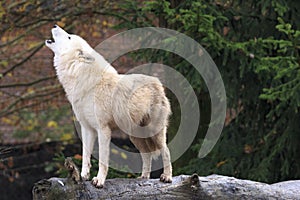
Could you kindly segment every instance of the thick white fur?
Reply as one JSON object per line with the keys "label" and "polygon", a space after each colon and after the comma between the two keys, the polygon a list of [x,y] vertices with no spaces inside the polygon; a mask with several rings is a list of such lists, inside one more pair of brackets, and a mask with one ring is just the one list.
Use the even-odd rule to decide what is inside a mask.
{"label": "thick white fur", "polygon": [[45,44],[54,52],[54,65],[59,80],[63,86],[77,118],[81,125],[82,132],[83,152],[83,156],[81,176],[85,179],[89,178],[91,164],[90,159],[96,137],[98,136],[99,150],[99,170],[97,176],[92,179],[92,183],[97,187],[102,187],[104,183],[108,170],[109,154],[109,147],[111,136],[111,130],[118,127],[122,129],[130,135],[130,139],[141,153],[143,165],[141,178],[149,178],[151,169],[151,159],[159,153],[161,153],[163,160],[164,170],[160,180],[164,182],[172,182],[172,169],[169,150],[166,144],[166,133],[169,116],[171,112],[169,102],[165,95],[163,87],[159,80],[153,77],[135,74],[131,75],[119,75],[115,69],[83,39],[76,35],[69,34],[59,27],[55,25],[52,31],[53,40],[46,40]]}

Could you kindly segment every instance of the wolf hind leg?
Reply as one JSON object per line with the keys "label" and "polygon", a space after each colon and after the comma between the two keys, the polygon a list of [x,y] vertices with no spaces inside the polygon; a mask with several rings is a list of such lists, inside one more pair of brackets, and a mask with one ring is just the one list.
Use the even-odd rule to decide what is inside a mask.
{"label": "wolf hind leg", "polygon": [[142,161],[142,173],[140,177],[138,178],[148,179],[150,178],[151,168],[152,161],[152,157],[151,153],[141,153]]}
{"label": "wolf hind leg", "polygon": [[169,150],[167,146],[165,146],[165,147],[161,149],[161,153],[163,162],[163,174],[161,174],[160,179],[160,181],[167,183],[171,183],[172,181],[172,167],[170,158],[170,154]]}

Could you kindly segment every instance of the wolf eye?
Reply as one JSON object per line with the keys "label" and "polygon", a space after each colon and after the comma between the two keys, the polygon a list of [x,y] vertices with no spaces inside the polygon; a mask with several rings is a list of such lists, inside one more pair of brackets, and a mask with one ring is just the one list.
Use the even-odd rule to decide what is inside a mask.
{"label": "wolf eye", "polygon": [[68,37],[69,41],[71,38],[69,35]]}

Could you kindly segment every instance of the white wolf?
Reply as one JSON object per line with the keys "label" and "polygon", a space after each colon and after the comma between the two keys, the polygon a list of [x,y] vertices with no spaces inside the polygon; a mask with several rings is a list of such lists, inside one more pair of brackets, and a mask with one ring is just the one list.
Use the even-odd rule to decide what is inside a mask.
{"label": "white wolf", "polygon": [[161,153],[163,160],[163,164],[164,168],[160,178],[162,182],[172,182],[172,169],[169,150],[166,144],[166,132],[168,123],[168,119],[171,112],[170,104],[165,95],[164,89],[160,81],[156,78],[139,74],[125,75],[118,74],[116,70],[82,38],[76,35],[69,34],[57,25],[52,28],[52,34],[53,38],[45,41],[46,46],[50,48],[54,53],[54,65],[59,80],[62,85],[71,104],[76,117],[81,125],[83,148],[83,156],[81,176],[86,181],[89,177],[91,164],[90,159],[96,137],[98,136],[99,150],[99,170],[97,176],[92,179],[92,183],[97,187],[103,187],[108,172],[109,154],[109,147],[111,136],[111,130],[118,127],[128,133],[132,142],[141,153],[143,164],[141,178],[149,178],[151,169],[151,159]]}

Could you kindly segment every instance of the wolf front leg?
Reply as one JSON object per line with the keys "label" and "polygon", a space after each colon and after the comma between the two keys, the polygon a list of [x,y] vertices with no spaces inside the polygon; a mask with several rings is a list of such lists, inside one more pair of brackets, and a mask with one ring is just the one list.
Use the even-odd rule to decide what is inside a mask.
{"label": "wolf front leg", "polygon": [[93,150],[96,137],[97,136],[95,131],[90,128],[84,127],[86,126],[81,126],[82,132],[82,149],[82,165],[81,176],[83,180],[88,180],[90,175],[91,162],[90,161]]}
{"label": "wolf front leg", "polygon": [[97,176],[92,179],[92,183],[95,187],[100,188],[104,187],[103,186],[107,175],[109,162],[109,156],[111,135],[111,131],[109,127],[107,126],[98,130],[97,131],[98,135],[99,151],[99,168]]}

